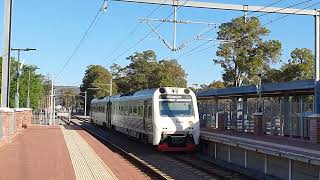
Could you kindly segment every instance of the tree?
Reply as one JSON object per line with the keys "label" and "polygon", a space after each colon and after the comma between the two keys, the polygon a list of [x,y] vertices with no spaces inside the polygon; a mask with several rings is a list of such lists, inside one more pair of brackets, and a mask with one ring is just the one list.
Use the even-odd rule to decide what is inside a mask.
{"label": "tree", "polygon": [[[40,74],[36,73],[37,66],[31,65],[26,64],[22,66],[20,77],[19,98],[19,106],[22,107],[26,107],[26,105],[28,88],[29,70],[30,72],[30,108],[35,109],[40,105],[39,103],[43,97],[45,89],[44,88],[44,76]],[[16,71],[18,66],[18,62],[15,58],[11,58],[10,63],[10,84],[9,103],[9,107],[13,108],[14,106],[15,108],[15,97],[16,89],[17,75]],[[0,57],[0,66],[2,66],[2,57]],[[2,70],[0,67],[0,74],[2,74]],[[1,82],[1,77],[0,79],[0,84]]]}
{"label": "tree", "polygon": [[224,82],[217,80],[219,81],[215,81],[215,79],[213,82],[208,85],[208,88],[212,89],[216,89],[225,88]]}
{"label": "tree", "polygon": [[77,94],[74,90],[70,89],[63,89],[62,91],[61,89],[61,94],[59,98],[60,100],[61,98],[61,104],[63,107],[67,107],[67,108],[76,106],[77,104]]}
{"label": "tree", "polygon": [[244,17],[240,17],[228,22],[220,25],[218,33],[218,39],[228,41],[225,43],[221,43],[218,48],[216,55],[222,58],[213,60],[215,64],[220,64],[224,71],[223,76],[222,76],[227,86],[240,86],[244,84],[253,84],[258,80],[257,75],[260,70],[268,68],[270,64],[278,62],[281,54],[281,43],[276,40],[270,40],[264,41],[261,37],[267,36],[270,32],[267,28],[263,27],[257,17],[250,17],[244,20]]}
{"label": "tree", "polygon": [[145,89],[171,86],[186,87],[186,83],[187,84],[185,71],[183,69],[176,60],[163,60],[159,61],[157,60],[155,52],[151,50],[148,50],[141,53],[137,52],[127,58],[130,62],[127,66],[123,67],[117,64],[114,64],[110,67],[116,83],[120,93],[123,93]]}
{"label": "tree", "polygon": [[312,79],[313,75],[313,70],[314,56],[311,50],[306,48],[295,48],[291,53],[291,58],[287,61],[289,62],[285,64],[279,69],[281,70],[273,69],[269,69],[266,73],[266,77],[264,78],[264,82],[283,82],[295,80]]}
{"label": "tree", "polygon": [[[87,101],[88,103],[87,110],[89,110],[91,100],[95,97],[102,97],[107,96],[111,93],[109,92],[110,86],[110,81],[112,77],[112,75],[107,69],[102,66],[98,65],[89,65],[86,70],[81,84],[80,89],[82,92],[87,91]],[[113,82],[113,91],[112,93],[116,92],[116,86]]]}
{"label": "tree", "polygon": [[152,80],[150,84],[151,84],[150,87],[158,88],[159,87],[187,87],[186,74],[182,67],[178,63],[176,60],[162,60],[164,61],[160,61],[153,73],[150,76]]}

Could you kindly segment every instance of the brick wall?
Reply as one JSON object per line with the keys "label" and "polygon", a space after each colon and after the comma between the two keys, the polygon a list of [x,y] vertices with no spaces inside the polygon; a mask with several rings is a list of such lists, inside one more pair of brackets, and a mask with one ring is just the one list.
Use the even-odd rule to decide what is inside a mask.
{"label": "brick wall", "polygon": [[16,129],[17,133],[21,133],[22,129],[23,114],[23,110],[17,109],[15,109],[15,117],[16,123],[15,121],[16,125]]}
{"label": "brick wall", "polygon": [[23,127],[27,127],[31,125],[32,113],[32,109],[25,108],[21,108],[23,109],[23,121],[22,123]]}
{"label": "brick wall", "polygon": [[320,117],[312,117],[310,121],[310,140],[311,142],[316,144],[320,143]]}
{"label": "brick wall", "polygon": [[0,145],[11,142],[11,140],[13,133],[13,129],[12,124],[14,120],[14,111],[12,109],[8,108],[0,108],[0,119],[2,122],[2,127],[0,129],[2,131],[2,135],[3,135],[0,139]]}

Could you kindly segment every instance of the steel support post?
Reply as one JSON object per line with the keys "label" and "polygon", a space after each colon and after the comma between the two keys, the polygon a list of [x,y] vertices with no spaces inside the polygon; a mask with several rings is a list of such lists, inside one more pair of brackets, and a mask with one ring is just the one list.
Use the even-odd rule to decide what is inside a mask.
{"label": "steel support post", "polygon": [[319,114],[320,114],[320,86],[319,82],[320,78],[320,10],[317,10],[317,14],[315,16],[315,56],[314,71],[315,85],[316,83],[314,94],[314,113]]}
{"label": "steel support post", "polygon": [[243,97],[242,100],[242,131],[245,132],[246,132],[247,128],[246,126],[247,124],[247,120],[248,108],[247,97]]}
{"label": "steel support post", "polygon": [[85,100],[85,104],[84,111],[84,116],[87,116],[87,91],[83,92],[85,93],[85,98],[84,96]]}
{"label": "steel support post", "polygon": [[55,106],[56,102],[55,91],[53,91],[53,125],[56,125],[55,110]]}
{"label": "steel support post", "polygon": [[218,98],[215,98],[214,101],[214,112],[213,112],[215,120],[215,128],[218,129],[219,127],[219,119],[218,114],[219,108],[218,110],[219,106],[219,102]]}
{"label": "steel support post", "polygon": [[174,0],[173,3],[174,18],[173,23],[173,51],[176,51],[176,33],[177,19],[177,7],[174,2],[176,2],[176,0]]}
{"label": "steel support post", "polygon": [[4,50],[2,58],[2,75],[1,96],[1,107],[9,107],[9,100],[10,80],[10,62],[11,42],[11,29],[12,9],[12,0],[4,0],[4,21],[3,48]]}
{"label": "steel support post", "polygon": [[31,75],[31,71],[29,70],[28,85],[27,100],[26,102],[27,108],[30,108],[30,87]]}

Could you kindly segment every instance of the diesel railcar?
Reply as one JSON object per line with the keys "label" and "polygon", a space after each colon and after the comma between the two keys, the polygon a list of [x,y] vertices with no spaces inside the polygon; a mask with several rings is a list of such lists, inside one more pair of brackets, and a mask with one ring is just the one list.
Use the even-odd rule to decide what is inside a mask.
{"label": "diesel railcar", "polygon": [[91,104],[90,115],[92,123],[105,126],[155,145],[159,151],[193,151],[196,146],[199,142],[200,131],[198,109],[195,95],[190,89],[184,88],[165,87],[165,88],[150,89],[124,94],[106,97],[98,99],[92,99]]}

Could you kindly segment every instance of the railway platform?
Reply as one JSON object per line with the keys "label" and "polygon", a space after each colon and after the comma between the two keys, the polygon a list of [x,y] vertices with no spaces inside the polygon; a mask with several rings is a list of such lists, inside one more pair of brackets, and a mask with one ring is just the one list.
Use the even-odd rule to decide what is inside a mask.
{"label": "railway platform", "polygon": [[65,125],[47,126],[36,125],[30,126],[14,138],[11,143],[0,146],[0,179],[10,180],[29,179],[35,180],[40,179],[62,179],[70,180],[75,179],[79,180],[102,179],[147,179],[147,176],[134,167],[128,162],[113,152],[89,134],[83,130],[74,126],[63,124]]}

